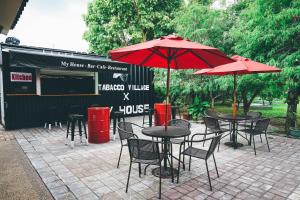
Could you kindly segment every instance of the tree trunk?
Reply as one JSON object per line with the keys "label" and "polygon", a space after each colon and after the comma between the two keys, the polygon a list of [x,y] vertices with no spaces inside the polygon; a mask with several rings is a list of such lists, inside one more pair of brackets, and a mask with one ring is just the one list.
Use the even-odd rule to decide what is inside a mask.
{"label": "tree trunk", "polygon": [[287,99],[287,103],[288,105],[286,118],[285,129],[286,133],[288,133],[289,132],[291,128],[295,128],[296,126],[296,116],[298,100],[298,95],[296,91],[290,90],[288,93]]}
{"label": "tree trunk", "polygon": [[211,98],[211,109],[214,109],[215,99],[216,98]]}
{"label": "tree trunk", "polygon": [[222,95],[222,103],[220,104],[224,105],[226,103],[226,99],[225,95]]}
{"label": "tree trunk", "polygon": [[244,114],[246,115],[248,111],[249,113],[250,107],[250,106],[255,98],[259,93],[262,89],[263,88],[260,88],[255,91],[254,92],[250,99],[249,98],[249,102],[247,96],[247,92],[242,92],[242,96],[243,106]]}
{"label": "tree trunk", "polygon": [[251,103],[246,102],[246,104],[244,101],[243,105],[244,103],[243,108],[243,110],[245,115],[249,112]]}

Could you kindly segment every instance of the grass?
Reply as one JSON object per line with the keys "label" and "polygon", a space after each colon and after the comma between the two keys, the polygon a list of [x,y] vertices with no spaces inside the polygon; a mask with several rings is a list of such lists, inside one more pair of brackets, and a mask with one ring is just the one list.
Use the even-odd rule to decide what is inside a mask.
{"label": "grass", "polygon": [[[273,103],[272,107],[263,107],[257,108],[259,107],[254,107],[250,108],[250,111],[257,111],[262,113],[263,117],[271,118],[271,124],[276,127],[279,128],[279,131],[284,131],[284,127],[286,114],[287,108],[287,104],[286,104],[282,102],[275,102],[277,103]],[[224,113],[232,113],[232,107],[228,105],[216,105],[215,108],[216,111]],[[300,104],[298,104],[297,111],[297,121],[300,122]],[[239,114],[243,114],[243,108],[241,107],[238,111]]]}

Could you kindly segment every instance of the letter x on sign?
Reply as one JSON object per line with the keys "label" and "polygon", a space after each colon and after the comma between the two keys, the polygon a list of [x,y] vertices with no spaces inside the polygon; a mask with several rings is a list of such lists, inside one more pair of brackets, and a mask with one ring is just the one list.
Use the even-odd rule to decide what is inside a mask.
{"label": "letter x on sign", "polygon": [[124,95],[124,99],[122,100],[128,100],[129,102],[129,96],[128,98],[129,94],[130,93],[123,93]]}

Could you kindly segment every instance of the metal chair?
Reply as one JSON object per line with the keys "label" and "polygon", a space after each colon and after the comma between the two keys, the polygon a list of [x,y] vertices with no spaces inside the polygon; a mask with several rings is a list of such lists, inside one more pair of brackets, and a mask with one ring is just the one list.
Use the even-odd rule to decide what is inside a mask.
{"label": "metal chair", "polygon": [[113,122],[113,140],[115,140],[116,129],[117,125],[117,121],[120,122],[122,118],[123,122],[125,122],[125,117],[124,113],[119,111],[115,111],[111,110],[110,115],[110,120],[111,118],[110,124],[112,120]]}
{"label": "metal chair", "polygon": [[255,138],[253,137],[257,135],[265,134],[265,139],[266,137],[267,146],[270,153],[269,142],[268,144],[267,133],[267,129],[269,125],[270,121],[270,118],[263,118],[265,119],[260,119],[256,121],[255,127],[251,129],[247,129],[243,130],[246,134],[250,134],[250,141],[253,140],[254,150],[256,156]]}
{"label": "metal chair", "polygon": [[[169,121],[168,122],[168,126],[175,126],[185,128],[190,130],[191,126],[191,123],[189,121],[182,119],[173,119]],[[174,144],[181,144],[184,140],[188,140],[189,138],[189,136],[186,137],[177,139],[172,138],[170,139],[170,143],[171,145]],[[172,158],[175,158],[176,160],[180,160],[174,156],[173,157],[172,147],[172,145],[171,148],[171,153],[170,151]],[[183,169],[185,169],[185,165],[184,163],[185,159],[183,156]],[[171,161],[173,164],[172,160]]]}
{"label": "metal chair", "polygon": [[[191,157],[194,157],[200,159],[205,160],[206,167],[210,188],[211,191],[212,189],[211,182],[208,167],[207,161],[211,155],[212,155],[214,162],[215,168],[217,173],[217,177],[219,177],[218,169],[217,168],[216,161],[214,156],[214,152],[221,139],[222,135],[223,134],[217,134],[219,135],[213,137],[200,140],[194,140],[194,137],[198,135],[202,136],[206,134],[197,133],[192,136],[191,140],[187,140],[181,143],[180,148],[179,160],[181,160],[181,155],[186,155],[190,157],[189,160],[189,169],[190,171],[191,163]],[[193,147],[193,143],[199,143],[204,142],[207,141],[211,141],[210,145],[208,149],[208,150]],[[180,163],[179,161],[178,168],[177,183],[179,183]],[[183,149],[184,143],[188,143],[190,145],[185,149],[184,147]]]}
{"label": "metal chair", "polygon": [[144,128],[136,124],[129,122],[119,122],[117,127],[121,144],[121,148],[117,165],[117,168],[119,168],[119,165],[122,153],[123,146],[127,146],[128,144],[125,142],[124,144],[124,140],[126,140],[130,138],[138,138],[138,137],[133,131],[133,126],[138,126],[136,127]]}
{"label": "metal chair", "polygon": [[205,116],[214,117],[212,118],[217,118],[218,120],[219,116],[216,111],[209,109],[207,109],[204,113]]}
{"label": "metal chair", "polygon": [[[228,136],[226,135],[231,135],[230,129],[221,128],[219,122],[217,118],[209,117],[210,116],[207,116],[203,117],[203,118],[205,126],[205,134],[203,135],[203,139],[206,139],[206,136],[210,134],[215,134],[215,135],[229,131],[229,134],[224,135],[222,138]],[[205,143],[206,142],[203,142],[203,147]],[[218,151],[219,149],[219,144],[218,146]]]}
{"label": "metal chair", "polygon": [[161,168],[162,170],[161,163],[163,156],[159,150],[159,143],[155,141],[151,140],[146,140],[133,138],[129,138],[127,143],[128,145],[129,152],[130,158],[130,163],[127,182],[126,187],[126,192],[127,194],[128,190],[130,175],[131,171],[132,163],[137,163],[139,166],[139,175],[141,178],[141,164],[154,165],[158,165],[160,169],[159,180],[159,200],[161,197]]}
{"label": "metal chair", "polygon": [[219,114],[215,111],[211,109],[209,109],[204,112],[204,116],[209,117],[211,117],[219,120],[219,125],[222,127],[228,126],[230,130],[231,128],[230,122],[222,120],[220,120]]}
{"label": "metal chair", "polygon": [[[249,129],[253,129],[254,125],[255,125],[256,121],[262,117],[262,113],[260,112],[247,112],[247,114],[246,114],[249,118],[249,119],[242,122],[238,123],[238,127],[242,127],[238,129],[240,130],[238,131],[243,131]],[[260,134],[261,143],[262,141],[261,135]],[[249,144],[251,144],[251,140],[250,139]],[[247,138],[247,133],[246,135],[246,140]]]}

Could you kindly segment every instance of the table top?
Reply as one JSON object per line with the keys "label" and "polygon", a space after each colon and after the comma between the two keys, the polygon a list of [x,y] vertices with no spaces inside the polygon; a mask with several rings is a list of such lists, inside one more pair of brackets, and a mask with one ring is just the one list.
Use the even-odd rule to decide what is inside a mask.
{"label": "table top", "polygon": [[167,131],[165,131],[165,126],[152,126],[154,127],[150,127],[142,129],[142,133],[145,135],[153,137],[168,138],[174,138],[187,136],[191,134],[190,130],[185,128],[174,126],[169,126],[167,127]]}
{"label": "table top", "polygon": [[220,113],[219,118],[232,121],[238,121],[245,120],[249,119],[249,116],[243,115],[238,115],[234,116],[231,114],[221,114]]}

